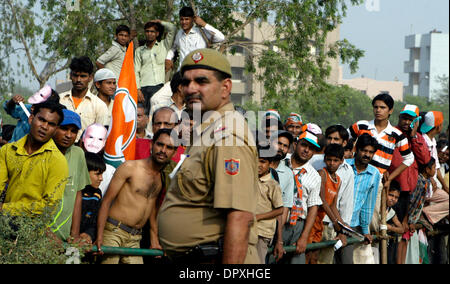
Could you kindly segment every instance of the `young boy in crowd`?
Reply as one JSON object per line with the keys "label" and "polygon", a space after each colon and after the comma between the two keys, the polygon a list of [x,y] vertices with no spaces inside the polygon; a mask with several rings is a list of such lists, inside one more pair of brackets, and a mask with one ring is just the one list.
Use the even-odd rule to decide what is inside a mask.
{"label": "young boy in crowd", "polygon": [[403,234],[404,230],[395,210],[395,207],[398,202],[400,197],[401,189],[399,182],[398,183],[395,179],[391,184],[387,194],[386,205],[386,214],[387,227],[388,235],[393,238],[388,240],[388,245],[387,249],[388,255],[388,264],[396,264],[396,258],[398,241],[397,236]]}
{"label": "young boy in crowd", "polygon": [[408,222],[410,237],[416,230],[416,224],[418,223],[423,210],[427,194],[430,190],[431,180],[436,174],[436,162],[433,156],[427,164],[419,164],[419,178],[417,186],[415,190],[411,193],[408,214]]}
{"label": "young boy in crowd", "polygon": [[114,97],[117,87],[117,83],[118,79],[113,71],[106,68],[104,68],[97,71],[94,76],[94,84],[97,90],[97,96],[105,103],[108,108],[108,117],[105,125],[110,126],[112,118],[112,113],[114,102]]}
{"label": "young boy in crowd", "polygon": [[28,119],[29,117],[19,104],[23,102],[25,107],[29,113],[33,113],[33,105],[47,101],[52,102],[59,103],[59,96],[57,92],[47,85],[32,96],[31,96],[26,103],[24,96],[20,95],[14,95],[11,100],[3,102],[3,108],[7,114],[13,118],[18,120],[13,132],[12,137],[8,140],[9,143],[18,141],[30,132],[30,125]]}
{"label": "young boy in crowd", "polygon": [[[323,203],[319,208],[317,216],[309,238],[308,243],[318,243],[322,241],[323,234],[329,235],[334,233],[328,225],[333,225],[335,232],[341,232],[341,227],[338,222],[344,223],[337,209],[337,199],[341,183],[341,179],[336,173],[340,166],[344,160],[344,149],[341,145],[333,144],[326,146],[324,160],[326,166],[318,172],[321,177],[321,189],[320,196]],[[307,264],[318,264],[319,260],[320,250],[310,251],[306,256]],[[345,236],[342,234],[338,234],[336,239],[340,239],[345,246],[347,241]],[[332,223],[333,224],[322,222],[327,214]],[[331,254],[331,259],[335,255]],[[324,254],[323,258],[327,258]]]}
{"label": "young boy in crowd", "polygon": [[[432,156],[430,160],[427,164],[419,164],[419,175],[417,185],[413,192],[411,192],[410,197],[408,209],[408,226],[409,230],[403,234],[403,240],[409,241],[410,239],[416,231],[416,225],[419,221],[423,210],[427,194],[431,190],[431,178],[435,177],[436,171],[436,161]],[[405,258],[406,260],[407,248],[405,248],[399,252],[400,256],[400,262],[396,262],[399,264],[404,264]]]}
{"label": "young boy in crowd", "polygon": [[345,149],[344,159],[353,159],[354,157],[354,152],[353,152],[355,144],[355,140],[350,138],[347,144],[344,149]]}
{"label": "young boy in crowd", "polygon": [[106,165],[102,158],[97,154],[86,152],[85,155],[88,169],[91,181],[91,184],[86,186],[77,196],[73,214],[72,237],[75,238],[75,242],[80,241],[91,245],[97,239],[97,219],[101,201],[102,199],[102,193],[99,187],[103,180],[102,176],[106,169]]}
{"label": "young boy in crowd", "polygon": [[270,169],[270,165],[273,159],[269,154],[270,150],[269,149],[259,147],[259,163],[258,167],[259,183],[259,192],[256,218],[258,231],[258,243],[257,247],[260,260],[262,264],[266,264],[266,257],[268,248],[272,241],[275,234],[276,224],[276,217],[280,216],[283,212],[283,204],[281,188],[277,182],[272,177]]}
{"label": "young boy in crowd", "polygon": [[124,25],[119,25],[116,29],[115,38],[112,42],[112,46],[103,54],[97,59],[96,64],[97,69],[101,69],[106,68],[112,70],[117,78],[119,78],[122,66],[125,56],[128,45],[132,41],[136,34],[136,30],[132,32],[128,26]]}

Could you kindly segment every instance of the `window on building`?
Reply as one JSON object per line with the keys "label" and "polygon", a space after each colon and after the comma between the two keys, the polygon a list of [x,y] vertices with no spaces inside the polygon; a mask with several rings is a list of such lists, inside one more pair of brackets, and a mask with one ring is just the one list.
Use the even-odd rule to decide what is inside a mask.
{"label": "window on building", "polygon": [[244,70],[245,72],[244,68],[240,67],[231,67],[232,75],[233,80],[240,81],[245,81],[245,77]]}
{"label": "window on building", "polygon": [[230,50],[231,52],[231,54],[238,55],[244,55],[245,53],[244,47],[240,46],[232,46]]}
{"label": "window on building", "polygon": [[235,93],[231,94],[231,100],[234,105],[243,105],[245,102],[244,97],[245,99],[245,94],[233,94]]}

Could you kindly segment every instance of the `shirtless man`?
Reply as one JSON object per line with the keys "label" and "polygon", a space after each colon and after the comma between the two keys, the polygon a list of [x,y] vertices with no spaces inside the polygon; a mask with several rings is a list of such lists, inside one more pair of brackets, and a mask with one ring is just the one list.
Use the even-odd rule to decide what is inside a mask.
{"label": "shirtless man", "polygon": [[[98,232],[98,237],[96,244],[99,249],[99,253],[103,254],[101,250],[102,245],[114,247],[140,248],[140,241],[142,237],[142,229],[149,218],[151,224],[156,224],[156,214],[152,214],[154,210],[156,201],[162,186],[161,172],[171,159],[176,152],[177,148],[170,136],[172,130],[162,129],[155,133],[152,154],[147,160],[129,161],[118,168],[112,180],[109,188],[103,200],[99,213],[97,226]],[[130,257],[108,256],[103,259],[103,264],[116,264],[120,263],[139,264],[143,264],[142,257]],[[159,247],[159,242],[154,242],[152,237],[152,248]]]}

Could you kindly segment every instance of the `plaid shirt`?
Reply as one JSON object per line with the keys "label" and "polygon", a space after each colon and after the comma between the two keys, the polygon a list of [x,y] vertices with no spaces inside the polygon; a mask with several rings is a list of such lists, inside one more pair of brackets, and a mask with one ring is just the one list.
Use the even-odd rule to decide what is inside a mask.
{"label": "plaid shirt", "polygon": [[422,212],[425,202],[427,191],[430,186],[430,180],[426,179],[422,174],[419,174],[417,185],[414,191],[411,193],[410,198],[408,214],[409,218],[408,220],[408,224],[416,224],[418,221]]}

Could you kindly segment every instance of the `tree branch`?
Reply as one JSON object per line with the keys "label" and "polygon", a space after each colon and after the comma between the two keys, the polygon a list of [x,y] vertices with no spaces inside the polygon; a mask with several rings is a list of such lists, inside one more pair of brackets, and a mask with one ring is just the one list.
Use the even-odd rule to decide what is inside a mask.
{"label": "tree branch", "polygon": [[246,20],[243,24],[236,28],[236,29],[226,36],[225,40],[221,45],[219,51],[223,53],[226,49],[227,45],[228,44],[230,39],[240,31],[242,30],[255,19],[254,16],[257,10],[267,3],[267,1],[261,1],[249,15],[247,15]]}
{"label": "tree branch", "polygon": [[127,18],[130,23],[130,16],[127,12],[123,3],[121,0],[116,0],[117,3],[121,12],[125,18]]}
{"label": "tree branch", "polygon": [[30,68],[33,74],[40,84],[42,83],[42,80],[37,72],[36,68],[32,60],[31,53],[25,38],[21,30],[17,17],[16,9],[15,8],[12,4],[10,0],[7,0],[12,12],[13,17],[15,26],[16,26],[17,33],[20,38],[25,50]]}
{"label": "tree branch", "polygon": [[71,60],[69,59],[68,59],[65,64],[61,67],[55,70],[54,71],[57,62],[55,60],[48,62],[44,68],[44,69],[41,74],[41,76],[43,79],[40,87],[42,88],[47,81],[48,81],[50,77],[68,68],[70,64]]}
{"label": "tree branch", "polygon": [[[129,3],[130,13],[127,13],[124,3],[123,4],[122,0],[116,0],[117,3],[121,12],[125,18],[127,18],[128,21],[130,25],[130,29],[132,30],[136,30],[136,26],[135,10],[132,2]],[[138,46],[138,40],[136,36],[133,40],[134,49],[136,49]]]}

